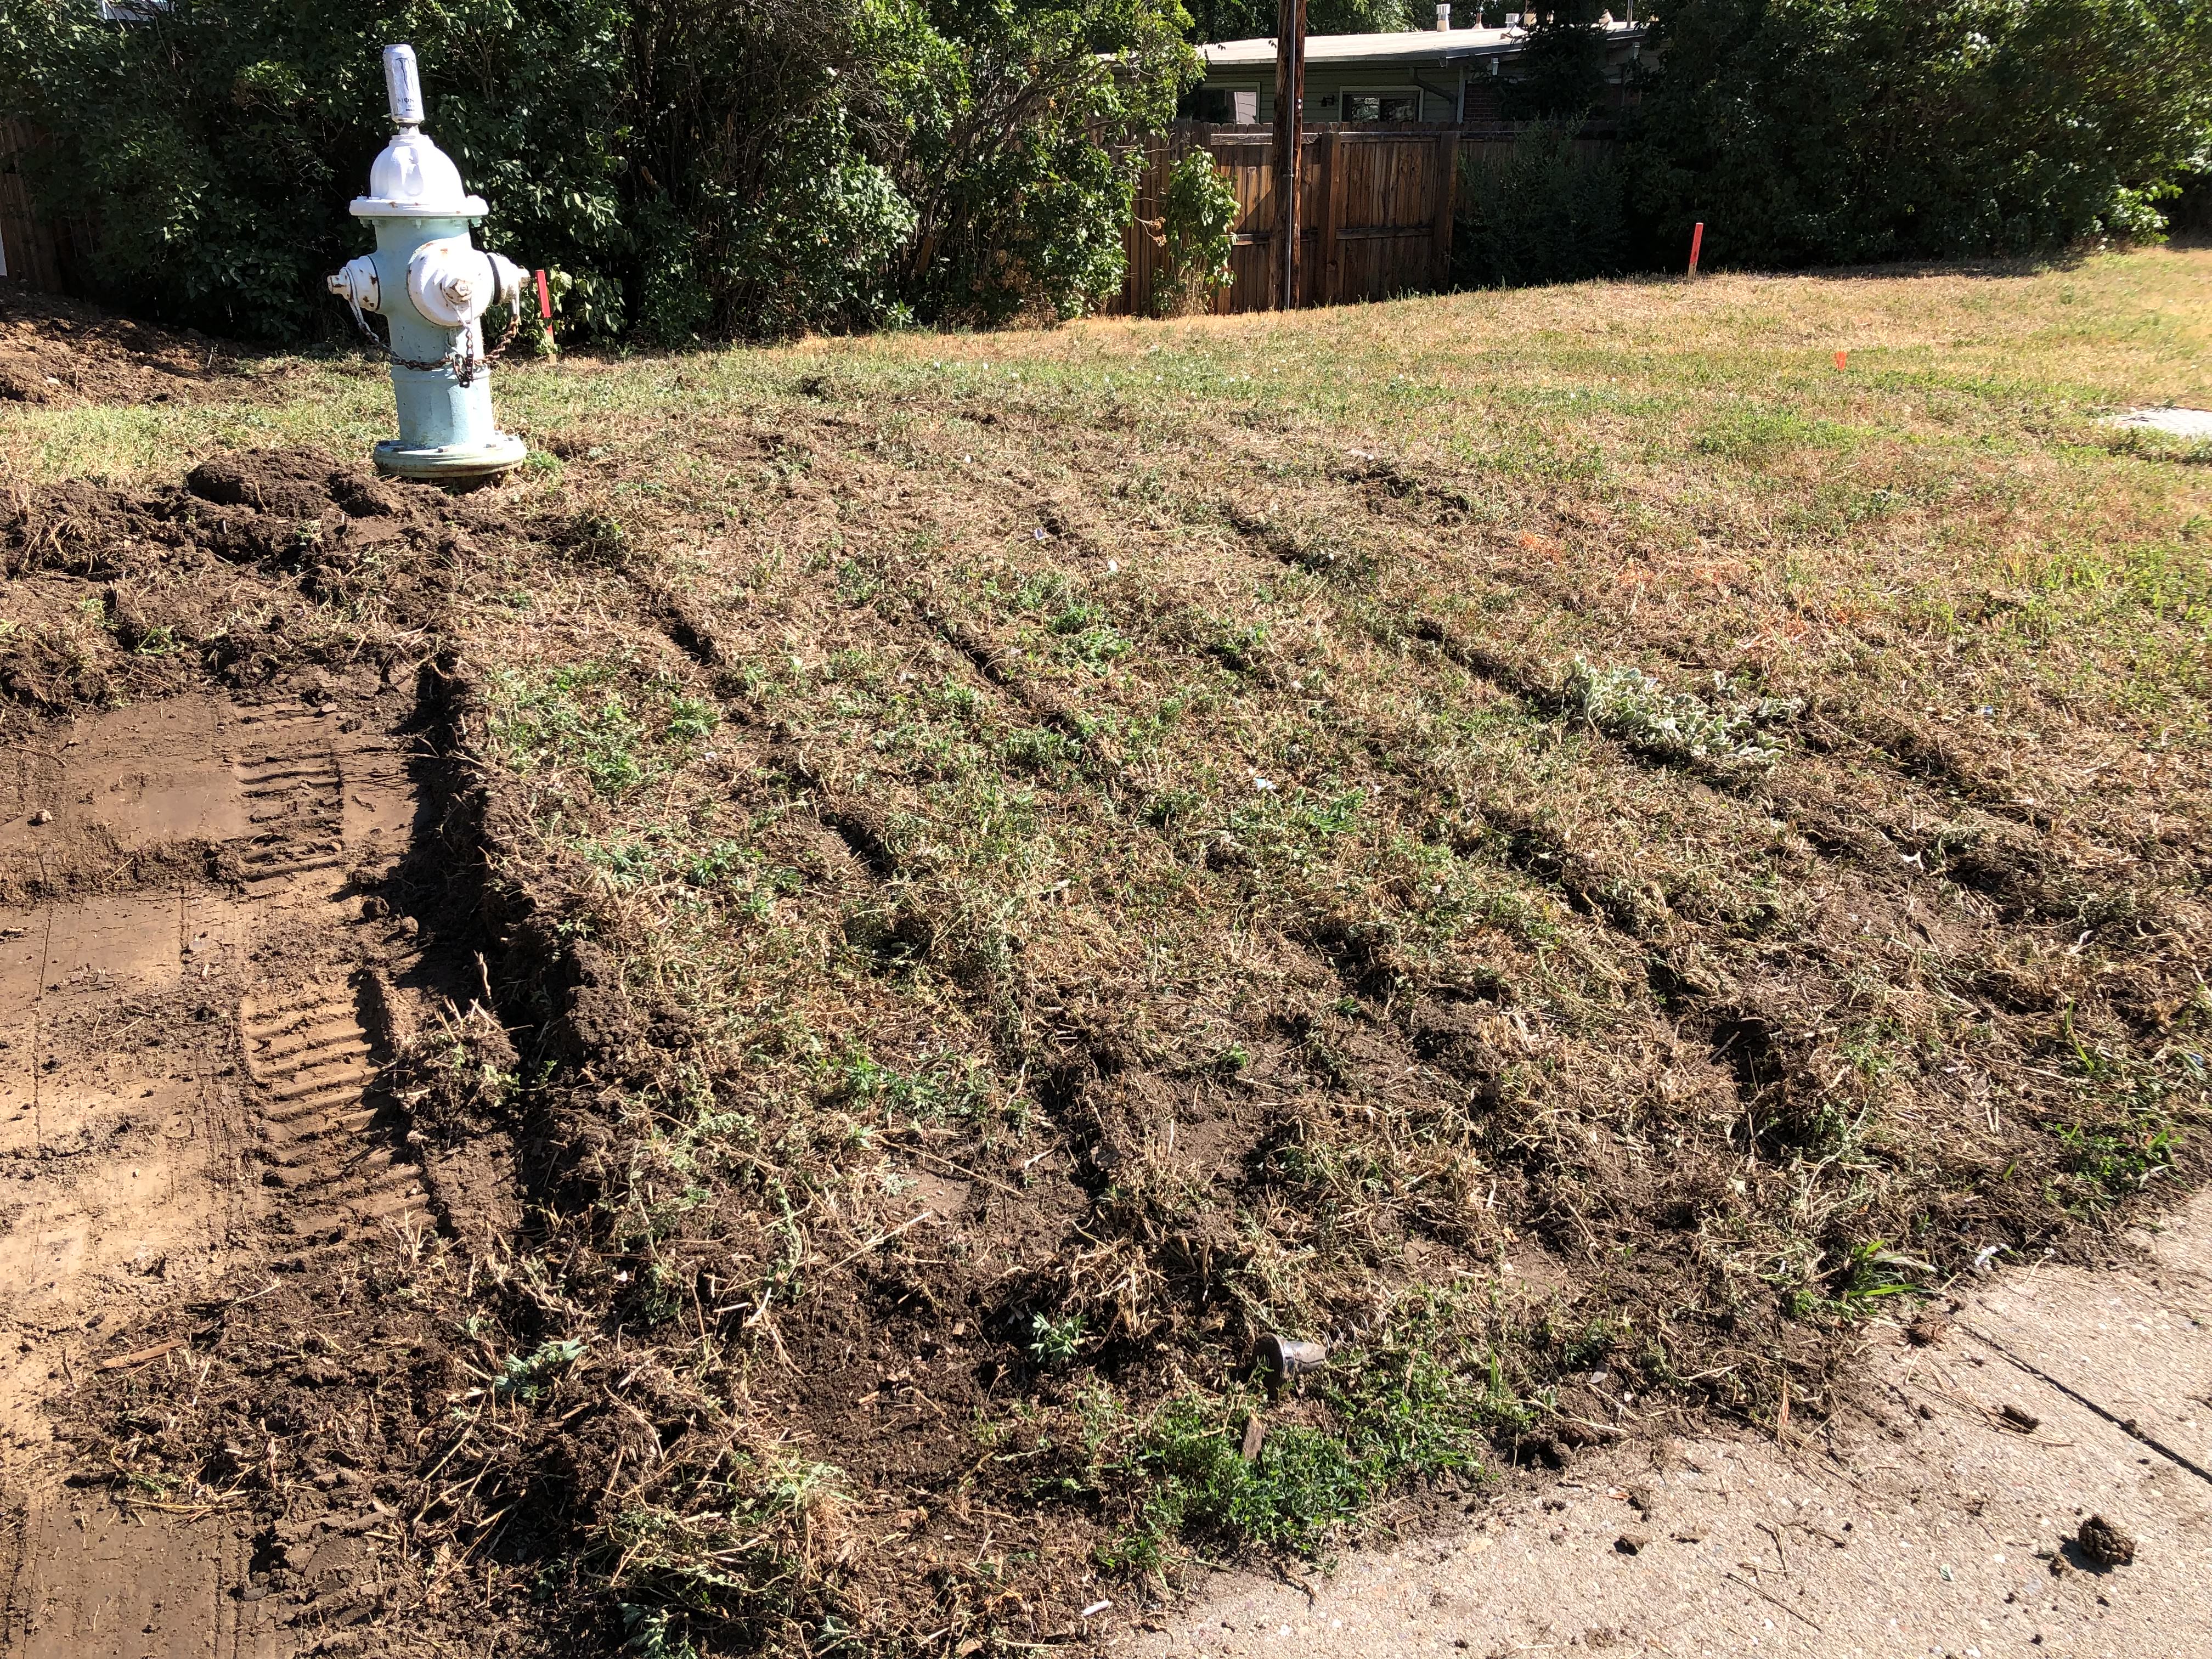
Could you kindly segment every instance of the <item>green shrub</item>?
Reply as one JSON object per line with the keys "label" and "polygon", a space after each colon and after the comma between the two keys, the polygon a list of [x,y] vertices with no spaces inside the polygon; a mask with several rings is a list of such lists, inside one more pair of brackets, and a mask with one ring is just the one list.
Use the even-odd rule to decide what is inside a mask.
{"label": "green shrub", "polygon": [[1575,138],[1576,121],[1542,123],[1516,139],[1503,161],[1470,161],[1463,165],[1453,248],[1454,277],[1460,285],[1506,286],[1581,280],[1618,273],[1630,260],[1630,231],[1623,172],[1610,149]]}
{"label": "green shrub", "polygon": [[1163,316],[1201,308],[1214,292],[1230,282],[1234,224],[1238,207],[1236,191],[1206,149],[1194,149],[1177,160],[1170,168],[1163,197],[1161,226],[1164,250],[1154,298],[1154,312]]}
{"label": "green shrub", "polygon": [[1771,266],[2030,252],[2101,235],[2142,236],[2161,228],[2157,204],[2193,171],[2212,121],[2212,11],[2191,0],[1686,0],[1667,9],[1644,55],[1657,64],[1644,107],[1635,191],[1656,262],[1679,267],[1694,222],[1704,221],[1707,263]]}
{"label": "green shrub", "polygon": [[1126,139],[1164,125],[1195,67],[1174,0],[1066,0],[1038,9],[999,0],[408,0],[378,11],[320,0],[181,0],[123,23],[88,3],[0,0],[0,108],[26,114],[46,137],[25,168],[40,204],[84,222],[93,249],[76,276],[100,298],[140,313],[255,339],[304,340],[340,327],[321,280],[368,240],[345,210],[386,135],[379,50],[389,40],[414,43],[423,68],[429,130],[490,206],[483,242],[553,274],[562,333],[653,343],[864,327],[897,315],[991,321],[1026,307],[1072,315],[1119,286],[1135,164]]}
{"label": "green shrub", "polygon": [[895,278],[900,297],[919,319],[993,325],[1027,310],[1066,317],[1091,307],[1119,289],[1126,267],[1123,239],[1133,210],[1141,152],[1116,140],[1167,126],[1181,90],[1199,76],[1198,59],[1180,35],[1184,15],[1176,0],[934,0],[901,15],[902,55],[880,79],[875,94],[896,179],[917,216]]}
{"label": "green shrub", "polygon": [[[584,311],[620,302],[602,276],[620,231],[611,183],[616,16],[602,0],[556,0],[528,9],[482,0],[447,7],[406,5],[381,13],[315,0],[181,0],[129,23],[104,21],[96,5],[0,0],[0,106],[26,112],[48,139],[25,166],[42,204],[90,218],[97,246],[79,276],[99,296],[143,313],[258,338],[299,338],[336,325],[338,315],[320,282],[366,242],[344,210],[386,133],[380,52],[386,40],[412,39],[428,65],[434,131],[495,209],[483,240],[532,265],[557,265],[576,274],[572,306]],[[460,85],[447,65],[466,66]]]}

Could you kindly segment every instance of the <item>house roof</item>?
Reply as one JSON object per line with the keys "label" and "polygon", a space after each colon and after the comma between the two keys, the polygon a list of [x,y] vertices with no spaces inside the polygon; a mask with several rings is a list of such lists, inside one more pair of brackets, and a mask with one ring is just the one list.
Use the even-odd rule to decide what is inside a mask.
{"label": "house roof", "polygon": [[[1527,38],[1523,30],[1476,28],[1307,36],[1306,61],[1309,69],[1323,65],[1355,66],[1371,64],[1428,63],[1441,65],[1474,58],[1519,52]],[[1273,70],[1277,57],[1276,39],[1270,37],[1202,45],[1198,48],[1210,73]],[[1644,25],[1616,21],[1607,29],[1608,46],[1643,38]]]}

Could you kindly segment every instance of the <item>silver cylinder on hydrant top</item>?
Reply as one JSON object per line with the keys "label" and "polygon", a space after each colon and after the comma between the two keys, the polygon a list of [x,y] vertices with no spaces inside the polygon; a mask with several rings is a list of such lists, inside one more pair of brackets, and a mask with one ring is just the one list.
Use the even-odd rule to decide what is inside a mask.
{"label": "silver cylinder on hydrant top", "polygon": [[[457,166],[421,130],[424,107],[415,52],[409,45],[386,46],[383,58],[394,135],[371,166],[369,193],[351,202],[350,213],[373,228],[377,247],[327,279],[330,291],[349,303],[362,331],[389,355],[400,436],[376,443],[373,459],[382,472],[424,480],[471,483],[498,476],[526,459],[522,439],[496,428],[491,404],[489,364],[507,342],[487,352],[481,321],[495,301],[509,307],[508,339],[513,334],[529,274],[500,255],[473,247],[470,226],[489,211],[483,198],[465,193]],[[378,342],[363,319],[370,312],[386,318],[390,343]]]}

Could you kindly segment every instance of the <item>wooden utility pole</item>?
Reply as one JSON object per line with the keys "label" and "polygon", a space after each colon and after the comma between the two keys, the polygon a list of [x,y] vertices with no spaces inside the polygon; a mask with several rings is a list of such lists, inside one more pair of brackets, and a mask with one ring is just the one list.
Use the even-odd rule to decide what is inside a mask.
{"label": "wooden utility pole", "polygon": [[1276,207],[1273,286],[1277,306],[1284,309],[1296,309],[1298,301],[1298,255],[1300,232],[1297,204],[1303,131],[1303,96],[1306,27],[1306,0],[1278,0],[1276,100],[1273,131],[1273,165]]}

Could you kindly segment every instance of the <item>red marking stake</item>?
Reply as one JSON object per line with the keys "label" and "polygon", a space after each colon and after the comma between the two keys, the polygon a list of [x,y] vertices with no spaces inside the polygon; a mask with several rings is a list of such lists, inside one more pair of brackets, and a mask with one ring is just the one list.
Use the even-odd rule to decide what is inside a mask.
{"label": "red marking stake", "polygon": [[551,314],[550,295],[546,272],[544,269],[538,269],[534,273],[541,319],[550,321]]}
{"label": "red marking stake", "polygon": [[1846,369],[1848,351],[1840,349],[1834,352],[1834,361],[1836,368],[1840,371]]}
{"label": "red marking stake", "polygon": [[1701,248],[1704,227],[1703,222],[1697,222],[1694,227],[1688,266],[1688,275],[1693,277],[1697,275]]}

